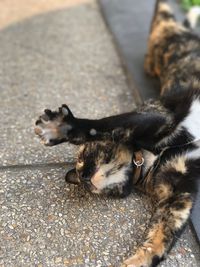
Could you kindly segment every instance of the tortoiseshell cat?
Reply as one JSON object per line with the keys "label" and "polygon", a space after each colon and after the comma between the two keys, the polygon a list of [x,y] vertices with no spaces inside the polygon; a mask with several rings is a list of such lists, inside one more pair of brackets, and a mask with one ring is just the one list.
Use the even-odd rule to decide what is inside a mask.
{"label": "tortoiseshell cat", "polygon": [[173,245],[176,234],[182,230],[190,215],[197,189],[196,183],[200,176],[200,43],[200,39],[189,28],[177,23],[167,1],[159,0],[156,5],[154,17],[152,23],[145,65],[145,69],[150,75],[159,77],[161,84],[161,96],[159,100],[148,101],[132,112],[96,120],[81,119],[74,117],[69,108],[64,104],[58,111],[45,110],[44,114],[37,120],[35,131],[45,145],[52,146],[64,142],[68,142],[78,145],[82,144],[77,161],[76,168],[67,173],[66,180],[72,183],[83,183],[88,190],[95,193],[117,194],[125,197],[133,188],[137,188],[150,196],[155,205],[155,209],[146,238],[142,246],[138,248],[134,255],[125,261],[121,266],[128,267],[142,267],[157,266]]}

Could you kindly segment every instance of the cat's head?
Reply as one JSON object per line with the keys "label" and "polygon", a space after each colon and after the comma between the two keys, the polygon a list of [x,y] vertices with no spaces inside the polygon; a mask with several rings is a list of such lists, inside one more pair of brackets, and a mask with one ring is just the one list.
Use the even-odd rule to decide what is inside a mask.
{"label": "cat's head", "polygon": [[114,195],[118,195],[122,196],[126,195],[131,191],[132,185],[132,178],[134,171],[134,167],[132,163],[132,154],[125,146],[117,144],[113,142],[91,142],[81,146],[79,150],[76,166],[75,168],[69,171],[66,175],[66,181],[70,183],[77,184],[83,184],[86,189],[93,193],[98,193],[96,194],[104,193]]}

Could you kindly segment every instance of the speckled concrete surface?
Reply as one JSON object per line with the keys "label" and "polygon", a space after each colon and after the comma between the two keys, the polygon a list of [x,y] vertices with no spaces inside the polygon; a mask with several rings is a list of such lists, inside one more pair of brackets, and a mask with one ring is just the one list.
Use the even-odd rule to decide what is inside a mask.
{"label": "speckled concrete surface", "polygon": [[[70,162],[75,156],[73,147],[65,144],[54,148],[43,148],[33,134],[33,122],[44,107],[56,107],[64,102],[69,104],[78,116],[98,117],[129,110],[134,106],[134,100],[126,84],[126,79],[123,73],[110,36],[103,22],[96,3],[91,0],[87,4],[40,15],[21,22],[0,31],[0,105],[1,126],[0,197],[0,267],[112,267],[118,267],[123,259],[128,256],[144,238],[144,232],[149,222],[151,215],[151,209],[148,199],[136,193],[125,199],[112,199],[91,195],[82,188],[65,184],[64,177],[68,167],[56,168],[48,163]],[[200,265],[200,258],[199,249],[190,228],[188,226],[165,262],[160,266],[167,267],[196,267]],[[8,166],[13,164],[24,166],[13,168]],[[40,167],[35,163],[43,163]]]}
{"label": "speckled concrete surface", "polygon": [[[114,199],[95,196],[88,193],[83,188],[65,184],[64,178],[67,168],[62,168],[52,169],[47,168],[38,170],[10,170],[0,173],[0,181],[1,185],[0,194],[0,202],[1,206],[0,215],[1,220],[0,227],[0,232],[1,236],[0,243],[1,249],[0,262],[0,266],[11,267],[54,266],[93,267],[106,267],[111,266],[118,267],[123,258],[128,255],[142,240],[151,215],[149,202],[146,198],[135,193],[126,199]],[[188,227],[167,260],[162,266],[171,266],[194,267],[198,266],[198,250],[194,239]]]}
{"label": "speckled concrete surface", "polygon": [[55,162],[68,161],[73,158],[73,151],[72,146],[61,145],[52,149],[42,147],[33,133],[33,124],[35,120],[45,107],[56,108],[63,103],[68,103],[77,116],[100,117],[132,109],[134,104],[124,77],[119,60],[103,21],[97,9],[97,5],[92,1],[88,1],[88,4],[73,7],[56,11],[33,17],[0,31],[0,98],[1,103],[0,108],[1,126],[0,163],[4,165],[13,164],[27,164],[39,162]]}

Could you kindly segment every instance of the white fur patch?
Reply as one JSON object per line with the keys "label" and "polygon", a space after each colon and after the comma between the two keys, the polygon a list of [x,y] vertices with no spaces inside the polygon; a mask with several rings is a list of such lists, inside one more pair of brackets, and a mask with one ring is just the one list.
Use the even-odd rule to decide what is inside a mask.
{"label": "white fur patch", "polygon": [[91,181],[94,186],[99,190],[110,187],[112,185],[121,183],[126,181],[128,178],[126,174],[127,169],[128,171],[128,167],[127,165],[122,167],[121,169],[113,173],[112,173],[107,177],[104,176],[105,173],[114,168],[115,163],[110,163],[108,164],[102,165],[92,178]]}
{"label": "white fur patch", "polygon": [[197,140],[195,143],[198,147],[195,149],[191,151],[186,153],[186,157],[190,159],[195,159],[200,158],[200,117],[200,100],[198,99],[194,99],[190,108],[189,114],[187,116],[184,120],[180,125],[181,127],[185,127],[190,134],[194,137],[194,141]]}
{"label": "white fur patch", "polygon": [[189,22],[191,27],[194,28],[196,27],[198,20],[200,17],[200,8],[199,6],[195,6],[191,8],[187,14],[187,19]]}
{"label": "white fur patch", "polygon": [[185,127],[190,134],[195,138],[193,139],[200,139],[200,103],[199,99],[194,99],[190,108],[189,114],[187,116],[184,120],[180,125],[181,126]]}
{"label": "white fur patch", "polygon": [[90,131],[90,135],[95,136],[97,133],[96,129],[91,129]]}

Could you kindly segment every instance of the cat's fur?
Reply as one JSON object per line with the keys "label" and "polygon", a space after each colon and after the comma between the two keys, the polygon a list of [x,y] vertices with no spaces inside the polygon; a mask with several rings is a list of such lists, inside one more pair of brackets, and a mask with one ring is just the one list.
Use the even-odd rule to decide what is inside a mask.
{"label": "cat's fur", "polygon": [[82,144],[75,169],[71,170],[66,176],[66,181],[74,183],[83,183],[87,189],[95,193],[105,193],[126,196],[134,187],[149,195],[152,201],[156,203],[155,210],[146,238],[142,246],[138,248],[134,255],[125,261],[121,266],[136,267],[142,267],[156,266],[163,258],[173,245],[175,235],[181,231],[189,218],[197,189],[197,181],[200,176],[200,83],[199,79],[200,73],[200,39],[191,30],[177,23],[167,1],[157,1],[149,39],[148,52],[145,62],[145,69],[150,75],[159,77],[161,84],[161,96],[159,100],[149,100],[132,112],[97,120],[77,119],[65,104],[56,112],[46,110],[36,123],[35,131],[43,141],[45,145],[54,145],[66,141],[76,144]]}

